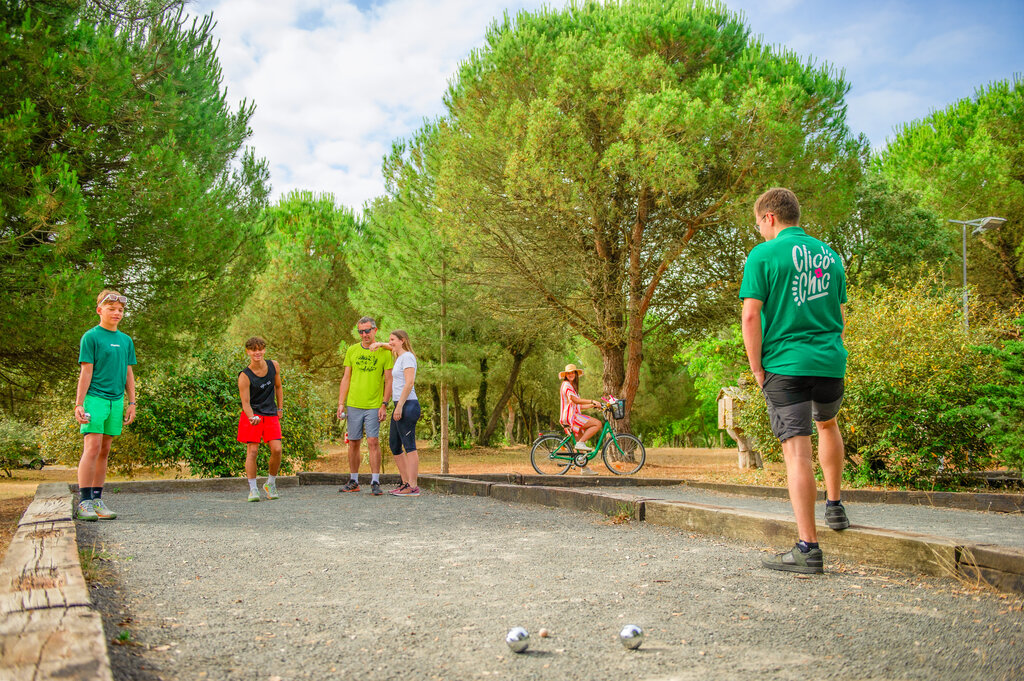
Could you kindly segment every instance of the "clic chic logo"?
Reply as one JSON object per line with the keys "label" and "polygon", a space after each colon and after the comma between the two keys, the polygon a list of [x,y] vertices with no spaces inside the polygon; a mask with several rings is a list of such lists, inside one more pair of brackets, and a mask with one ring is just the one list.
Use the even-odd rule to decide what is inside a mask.
{"label": "clic chic logo", "polygon": [[793,279],[791,289],[795,302],[799,306],[811,300],[823,297],[828,295],[831,282],[831,276],[828,270],[835,263],[835,259],[823,245],[820,253],[815,253],[803,245],[793,246],[792,255],[797,272]]}

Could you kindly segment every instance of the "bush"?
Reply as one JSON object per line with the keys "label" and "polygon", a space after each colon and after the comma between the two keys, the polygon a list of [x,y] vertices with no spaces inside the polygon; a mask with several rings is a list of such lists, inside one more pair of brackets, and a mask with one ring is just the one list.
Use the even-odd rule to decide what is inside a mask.
{"label": "bush", "polygon": [[17,420],[16,419],[0,419],[0,470],[8,477],[12,477],[12,470],[21,466],[22,459],[33,459],[41,456],[38,429]]}
{"label": "bush", "polygon": [[[137,382],[138,415],[136,420],[114,439],[108,464],[111,469],[130,476],[140,467],[171,468],[185,462],[194,476],[238,476],[244,474],[245,448],[236,439],[240,405],[237,384],[237,374],[245,365],[244,356],[233,350],[199,352],[187,362],[167,369],[155,368]],[[318,445],[333,414],[317,395],[308,377],[296,369],[284,367],[285,412],[282,418],[283,452],[281,472],[287,474],[303,468],[320,455]],[[77,465],[82,452],[82,437],[70,411],[53,408],[43,420],[41,439],[48,457],[69,465]],[[259,471],[265,474],[268,468],[269,450],[261,446],[258,462]]]}
{"label": "bush", "polygon": [[[891,484],[916,487],[932,486],[940,476],[961,477],[969,470],[988,466],[992,460],[992,446],[984,437],[988,429],[982,416],[964,409],[980,400],[983,387],[994,380],[998,371],[992,357],[975,348],[971,341],[988,340],[997,336],[997,328],[978,324],[967,335],[961,323],[961,290],[940,288],[923,280],[907,289],[882,287],[852,297],[847,312],[846,346],[849,352],[844,403],[838,418],[847,453],[847,474],[858,484]],[[769,460],[781,459],[781,447],[770,431],[764,400],[759,391],[753,391],[752,399],[741,415],[744,428],[755,437],[762,455]]]}
{"label": "bush", "polygon": [[[192,474],[204,476],[238,476],[244,474],[245,448],[236,439],[239,415],[241,410],[237,384],[238,372],[246,365],[238,350],[200,351],[190,363],[142,385],[139,392],[139,414],[133,430],[146,444],[150,452],[148,459],[161,464],[187,463]],[[285,411],[281,419],[284,450],[281,466],[282,475],[303,468],[319,456],[318,445],[326,429],[328,410],[316,394],[308,377],[294,368],[284,367]],[[258,458],[258,469],[263,474],[268,468],[269,450],[262,446]]]}
{"label": "bush", "polygon": [[1024,315],[1015,322],[1018,327],[1016,338],[1010,340],[1002,346],[982,346],[977,349],[994,358],[1002,368],[999,381],[985,384],[979,387],[980,398],[977,405],[965,408],[964,412],[968,418],[979,418],[989,425],[984,432],[985,439],[992,447],[1000,463],[1020,473],[1024,472],[1024,430],[1021,426],[1024,421],[1024,339],[1020,336],[1024,329]]}

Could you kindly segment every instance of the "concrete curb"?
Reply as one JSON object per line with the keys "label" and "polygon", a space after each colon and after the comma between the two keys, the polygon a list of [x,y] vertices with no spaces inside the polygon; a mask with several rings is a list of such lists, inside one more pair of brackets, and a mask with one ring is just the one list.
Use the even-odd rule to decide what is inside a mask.
{"label": "concrete curb", "polygon": [[[203,491],[237,491],[241,493],[248,489],[246,478],[212,478],[210,479],[179,479],[140,481],[108,482],[104,487],[104,491],[106,495],[126,493],[157,493]],[[279,488],[286,488],[295,487],[300,484],[298,476],[283,476],[276,479],[276,483]],[[73,493],[78,494],[78,484],[69,485]],[[265,476],[258,478],[258,484],[262,485],[266,480]]]}
{"label": "concrete curb", "polygon": [[35,497],[22,517],[0,569],[0,677],[14,681],[26,680],[73,679],[84,681],[112,681],[112,674],[100,615],[92,610],[88,589],[80,564],[76,531],[72,514],[75,497],[67,483],[45,483],[38,486]]}
{"label": "concrete curb", "polygon": [[[689,502],[663,500],[626,494],[525,484],[506,484],[471,478],[452,478],[437,476],[422,476],[420,485],[436,492],[489,496],[499,500],[602,513],[611,516],[624,514],[636,520],[697,533],[763,544],[787,545],[797,533],[792,517]],[[855,525],[839,533],[820,526],[819,538],[827,554],[867,564],[930,575],[952,577],[980,584],[987,584],[1001,591],[1024,594],[1024,550],[988,544],[966,544],[946,538],[909,532]],[[526,476],[539,478],[550,483],[550,477]],[[308,484],[316,484],[316,478],[311,478]]]}

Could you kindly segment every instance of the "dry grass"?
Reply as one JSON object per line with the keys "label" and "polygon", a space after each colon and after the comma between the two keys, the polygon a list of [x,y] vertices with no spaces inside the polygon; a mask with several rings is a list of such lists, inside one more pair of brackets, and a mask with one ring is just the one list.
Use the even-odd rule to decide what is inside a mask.
{"label": "dry grass", "polygon": [[0,557],[4,556],[17,527],[18,522],[32,500],[32,496],[20,496],[8,498],[0,498]]}

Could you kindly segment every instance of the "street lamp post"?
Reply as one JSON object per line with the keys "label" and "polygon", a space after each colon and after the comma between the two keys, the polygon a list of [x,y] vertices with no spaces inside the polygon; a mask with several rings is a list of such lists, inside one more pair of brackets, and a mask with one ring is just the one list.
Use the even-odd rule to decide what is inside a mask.
{"label": "street lamp post", "polygon": [[989,216],[966,221],[954,220],[950,219],[949,222],[962,225],[962,250],[963,294],[963,320],[965,332],[969,330],[968,315],[967,265],[967,226],[974,227],[972,234],[977,235],[990,230],[997,228],[1007,220],[1005,218]]}

